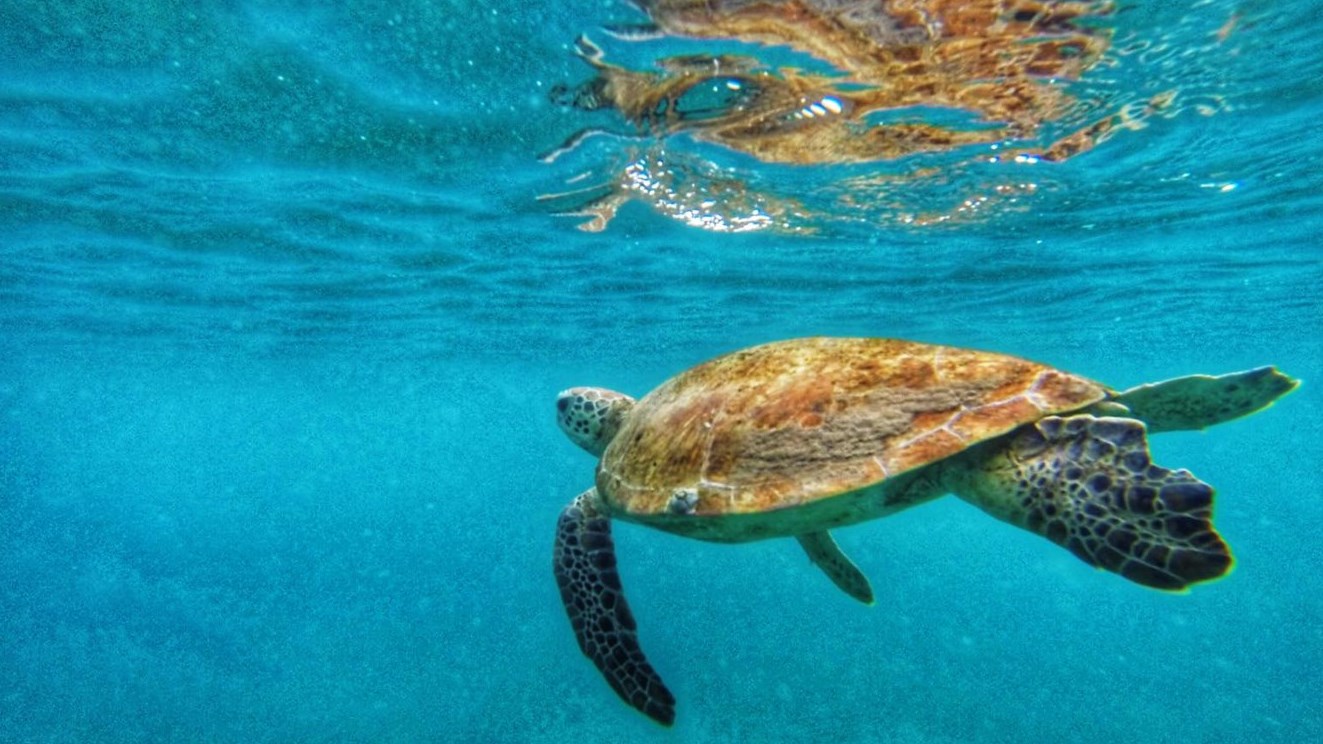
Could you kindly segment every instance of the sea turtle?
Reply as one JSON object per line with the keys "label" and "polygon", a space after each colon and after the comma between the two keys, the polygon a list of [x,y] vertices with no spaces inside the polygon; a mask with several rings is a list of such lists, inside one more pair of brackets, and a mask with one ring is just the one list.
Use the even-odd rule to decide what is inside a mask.
{"label": "sea turtle", "polygon": [[554,549],[554,572],[578,642],[622,699],[665,726],[673,723],[675,699],[642,653],[617,572],[610,519],[619,518],[697,539],[729,543],[795,536],[812,561],[853,598],[872,603],[872,591],[865,576],[839,549],[827,530],[888,515],[951,492],[1006,522],[1046,536],[1088,563],[1152,588],[1176,590],[1226,574],[1232,563],[1230,552],[1211,524],[1213,489],[1184,470],[1169,470],[1150,462],[1146,434],[1174,430],[1197,430],[1258,411],[1296,387],[1297,381],[1269,367],[1218,376],[1188,376],[1118,392],[1081,376],[1003,354],[887,339],[817,337],[769,343],[715,358],[668,380],[639,401],[614,391],[576,386],[558,395],[558,423],[572,441],[599,458],[595,485],[572,500],[560,514]]}

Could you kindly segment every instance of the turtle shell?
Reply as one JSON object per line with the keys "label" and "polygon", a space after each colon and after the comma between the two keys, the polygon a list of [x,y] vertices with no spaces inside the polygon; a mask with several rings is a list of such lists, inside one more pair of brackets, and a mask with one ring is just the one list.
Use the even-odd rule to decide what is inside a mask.
{"label": "turtle shell", "polygon": [[771,343],[728,354],[695,367],[667,381],[639,401],[602,456],[596,486],[614,512],[628,519],[653,523],[675,519],[678,507],[685,517],[748,515],[797,508],[884,483],[1047,415],[1074,411],[1104,398],[1110,391],[1096,382],[1033,362],[1002,354],[887,339],[817,337]]}

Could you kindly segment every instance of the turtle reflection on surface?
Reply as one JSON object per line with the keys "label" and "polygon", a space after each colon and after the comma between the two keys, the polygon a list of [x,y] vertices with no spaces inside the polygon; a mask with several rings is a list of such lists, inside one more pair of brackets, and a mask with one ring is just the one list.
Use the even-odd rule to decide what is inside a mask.
{"label": "turtle reflection on surface", "polygon": [[[755,58],[730,55],[669,57],[658,61],[658,71],[636,71],[605,62],[599,49],[582,36],[577,45],[580,56],[596,70],[596,77],[574,90],[557,89],[556,100],[586,110],[615,109],[629,122],[655,135],[686,131],[699,139],[751,154],[766,162],[800,164],[865,162],[966,145],[1030,137],[1070,102],[1060,84],[1074,80],[1106,50],[1109,34],[1077,20],[1098,17],[1107,8],[1085,3],[1009,3],[998,0],[913,3],[793,1],[777,3],[712,3],[644,2],[661,31],[683,36],[736,39],[790,47],[831,64],[841,75],[817,74],[792,68],[766,69]],[[968,112],[965,126],[926,121],[934,110]],[[881,115],[890,121],[871,123]]]}
{"label": "turtle reflection on surface", "polygon": [[[772,163],[798,165],[866,163],[893,160],[917,153],[945,152],[969,145],[1008,143],[1012,153],[1038,160],[1061,160],[1093,147],[1125,121],[1117,112],[1079,125],[1050,143],[1033,142],[1045,125],[1060,121],[1074,103],[1064,88],[1100,59],[1109,46],[1112,31],[1101,23],[1113,10],[1107,2],[1031,2],[1027,0],[637,0],[653,23],[614,32],[624,38],[659,34],[706,39],[727,39],[792,49],[829,65],[836,72],[820,72],[783,66],[773,69],[754,57],[730,54],[673,56],[658,60],[656,70],[634,70],[606,62],[600,49],[581,36],[575,50],[597,73],[591,80],[573,88],[557,86],[552,100],[583,110],[615,110],[636,130],[627,135],[664,137],[679,133]],[[604,129],[585,129],[542,158],[550,162]]]}

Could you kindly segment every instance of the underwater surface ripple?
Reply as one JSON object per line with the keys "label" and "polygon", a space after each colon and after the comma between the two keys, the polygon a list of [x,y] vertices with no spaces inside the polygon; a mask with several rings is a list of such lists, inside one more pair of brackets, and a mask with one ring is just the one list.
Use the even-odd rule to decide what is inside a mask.
{"label": "underwater surface ripple", "polygon": [[[552,105],[550,88],[587,77],[570,46],[576,35],[643,18],[626,1],[491,6],[466,2],[43,3],[18,0],[0,5],[0,535],[0,741],[556,741],[581,740],[997,742],[1309,741],[1323,738],[1318,524],[1323,515],[1323,399],[1323,140],[1314,134],[1323,111],[1323,26],[1312,0],[1118,4],[1112,57],[1082,80],[1080,118],[1176,89],[1173,106],[1068,161],[1012,167],[937,157],[944,176],[913,188],[888,177],[913,165],[778,168],[679,136],[664,143],[674,154],[820,208],[816,235],[709,234],[634,201],[601,233],[587,234],[536,197],[616,163],[622,144],[603,138],[549,166],[535,159],[579,127],[621,123]],[[706,545],[624,525],[617,532],[622,571],[647,649],[682,701],[674,735],[622,706],[575,646],[549,568],[556,512],[591,482],[593,465],[554,426],[554,394],[574,384],[605,385],[637,395],[691,364],[748,344],[808,334],[895,336],[1017,353],[1119,386],[1274,363],[1305,384],[1269,411],[1211,432],[1155,438],[1154,456],[1218,487],[1217,521],[1239,560],[1231,577],[1176,597],[1136,588],[949,499],[838,536],[878,589],[878,606],[866,610],[837,595],[790,544]],[[1008,179],[1035,188],[927,227],[894,218],[906,209],[947,208]],[[612,54],[645,65],[653,48],[616,42]]]}

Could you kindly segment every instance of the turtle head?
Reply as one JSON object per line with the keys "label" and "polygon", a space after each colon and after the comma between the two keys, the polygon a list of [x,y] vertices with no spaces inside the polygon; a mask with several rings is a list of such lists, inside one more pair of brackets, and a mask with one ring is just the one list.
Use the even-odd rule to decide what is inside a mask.
{"label": "turtle head", "polygon": [[595,456],[601,456],[635,404],[635,400],[627,395],[602,388],[576,387],[560,393],[557,400],[557,421],[560,427],[573,442]]}

